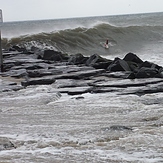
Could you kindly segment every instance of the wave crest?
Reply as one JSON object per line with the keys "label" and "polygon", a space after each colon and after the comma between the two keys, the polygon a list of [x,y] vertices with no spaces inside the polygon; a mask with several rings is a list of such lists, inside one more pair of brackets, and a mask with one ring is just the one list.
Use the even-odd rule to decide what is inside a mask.
{"label": "wave crest", "polygon": [[49,33],[44,32],[30,35],[26,35],[9,39],[5,38],[2,40],[2,44],[3,48],[7,48],[13,45],[17,45],[22,46],[29,49],[33,46],[37,47],[38,48],[46,48],[53,49],[64,52],[73,53],[84,52],[84,54],[88,54],[89,52],[94,53],[98,52],[103,49],[100,45],[100,42],[104,42],[108,38],[111,45],[116,45],[116,47],[123,50],[124,49],[128,47],[126,46],[131,46],[132,48],[137,45],[138,48],[142,43],[149,41],[154,41],[158,40],[158,41],[163,39],[163,26],[138,26],[118,27],[114,26],[107,23],[99,23],[101,24],[96,24],[92,27],[91,28],[79,27],[72,29],[68,29],[50,32]]}

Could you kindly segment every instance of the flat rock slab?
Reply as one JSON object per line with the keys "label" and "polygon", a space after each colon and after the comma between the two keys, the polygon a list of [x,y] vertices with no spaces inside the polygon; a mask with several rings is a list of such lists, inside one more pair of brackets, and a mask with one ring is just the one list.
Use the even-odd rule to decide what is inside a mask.
{"label": "flat rock slab", "polygon": [[89,84],[94,82],[95,81],[90,79],[86,80],[82,79],[81,80],[69,79],[56,79],[55,83],[55,87],[58,88],[71,88],[78,87],[89,86]]}
{"label": "flat rock slab", "polygon": [[47,76],[43,78],[32,78],[28,79],[25,81],[23,81],[21,82],[22,86],[26,86],[24,87],[31,85],[44,85],[51,84],[55,82],[55,79],[54,78],[50,76]]}
{"label": "flat rock slab", "polygon": [[142,86],[150,84],[161,83],[163,83],[163,79],[157,78],[150,78],[146,79],[133,79],[135,80],[127,79],[120,79],[114,80],[102,81],[94,83],[93,86],[100,87],[127,87],[138,86]]}
{"label": "flat rock slab", "polygon": [[85,71],[87,70],[83,71],[74,72],[66,73],[67,74],[63,73],[62,75],[57,75],[53,78],[58,79],[79,79],[88,78],[89,77],[98,75],[106,71],[102,69],[95,69],[93,70],[89,70]]}
{"label": "flat rock slab", "polygon": [[13,91],[17,91],[24,88],[21,84],[21,81],[24,79],[16,79],[9,77],[0,77],[0,92],[6,92]]}
{"label": "flat rock slab", "polygon": [[59,92],[62,93],[66,93],[70,95],[80,95],[85,93],[92,92],[92,87],[88,86],[79,86],[81,87],[77,86],[79,87],[68,87],[55,89]]}

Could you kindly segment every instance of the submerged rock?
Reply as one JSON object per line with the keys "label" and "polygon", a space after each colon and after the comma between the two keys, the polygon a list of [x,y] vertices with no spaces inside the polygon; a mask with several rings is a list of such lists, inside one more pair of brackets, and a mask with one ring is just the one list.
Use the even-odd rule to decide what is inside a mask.
{"label": "submerged rock", "polygon": [[5,150],[7,150],[12,149],[17,147],[9,140],[9,139],[4,137],[0,137],[0,151]]}
{"label": "submerged rock", "polygon": [[132,130],[132,128],[130,127],[118,125],[114,125],[112,126],[103,128],[101,129],[105,131],[108,130],[121,131],[128,130]]}

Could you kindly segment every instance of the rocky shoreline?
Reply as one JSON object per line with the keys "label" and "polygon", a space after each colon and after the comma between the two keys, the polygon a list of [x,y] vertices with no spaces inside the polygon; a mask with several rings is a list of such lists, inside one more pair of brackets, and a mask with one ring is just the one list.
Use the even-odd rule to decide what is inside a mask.
{"label": "rocky shoreline", "polygon": [[4,50],[3,53],[4,62],[0,80],[1,81],[0,92],[15,91],[26,88],[31,85],[40,85],[55,84],[56,91],[62,93],[66,93],[69,95],[80,95],[84,93],[96,93],[115,92],[119,94],[130,94],[143,95],[148,93],[152,93],[163,92],[163,70],[162,66],[146,61],[142,61],[138,56],[132,53],[128,53],[123,59],[117,58],[110,60],[102,57],[94,53],[91,57],[86,57],[82,54],[70,55],[59,52],[52,50],[46,50],[42,51],[34,48],[29,51],[23,48],[16,46],[14,46],[8,50]]}

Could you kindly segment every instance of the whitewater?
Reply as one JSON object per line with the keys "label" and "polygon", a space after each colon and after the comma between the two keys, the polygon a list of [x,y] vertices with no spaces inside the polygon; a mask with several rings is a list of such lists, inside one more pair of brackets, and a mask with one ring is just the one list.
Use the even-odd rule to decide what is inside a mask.
{"label": "whitewater", "polygon": [[[6,147],[11,140],[13,147],[5,151],[0,145],[0,162],[4,163],[22,163],[26,162],[35,163],[68,163],[72,162],[91,163],[159,163],[163,162],[163,106],[162,93],[147,94],[142,96],[132,95],[123,95],[113,92],[96,94],[88,93],[80,95],[71,96],[65,93],[56,92],[56,88],[62,84],[57,82],[49,85],[30,86],[24,89],[18,91],[0,92],[0,142],[7,140]],[[50,20],[15,22],[6,22],[1,25],[2,33],[2,45],[4,49],[16,45],[30,49],[51,49],[70,54],[81,53],[86,56],[93,54],[98,54],[107,58],[112,59],[116,57],[122,58],[126,53],[131,52],[135,53],[141,58],[163,66],[162,53],[163,55],[163,13],[152,13],[150,14],[144,14],[79,18],[54,20]],[[20,84],[21,79],[7,78],[0,77],[0,85],[7,81],[13,81]],[[99,43],[104,42],[107,38],[110,44],[110,49],[104,49]],[[62,81],[69,84],[69,80]]]}
{"label": "whitewater", "polygon": [[[47,20],[15,22],[7,22],[2,24],[1,26],[3,41],[3,47],[5,48],[9,47],[13,45],[19,45],[24,46],[29,49],[34,46],[42,49],[49,48],[71,54],[81,53],[84,55],[88,55],[97,54],[112,57],[125,55],[126,53],[131,52],[138,54],[139,53],[143,58],[145,55],[152,56],[157,56],[154,54],[160,55],[162,52],[163,28],[163,24],[162,20],[163,14],[161,13],[154,13],[152,14],[140,14],[134,15],[112,16],[97,17],[81,18],[65,19],[55,20]],[[110,47],[109,51],[104,49],[100,44],[101,42],[105,42],[107,38],[109,41]]]}

